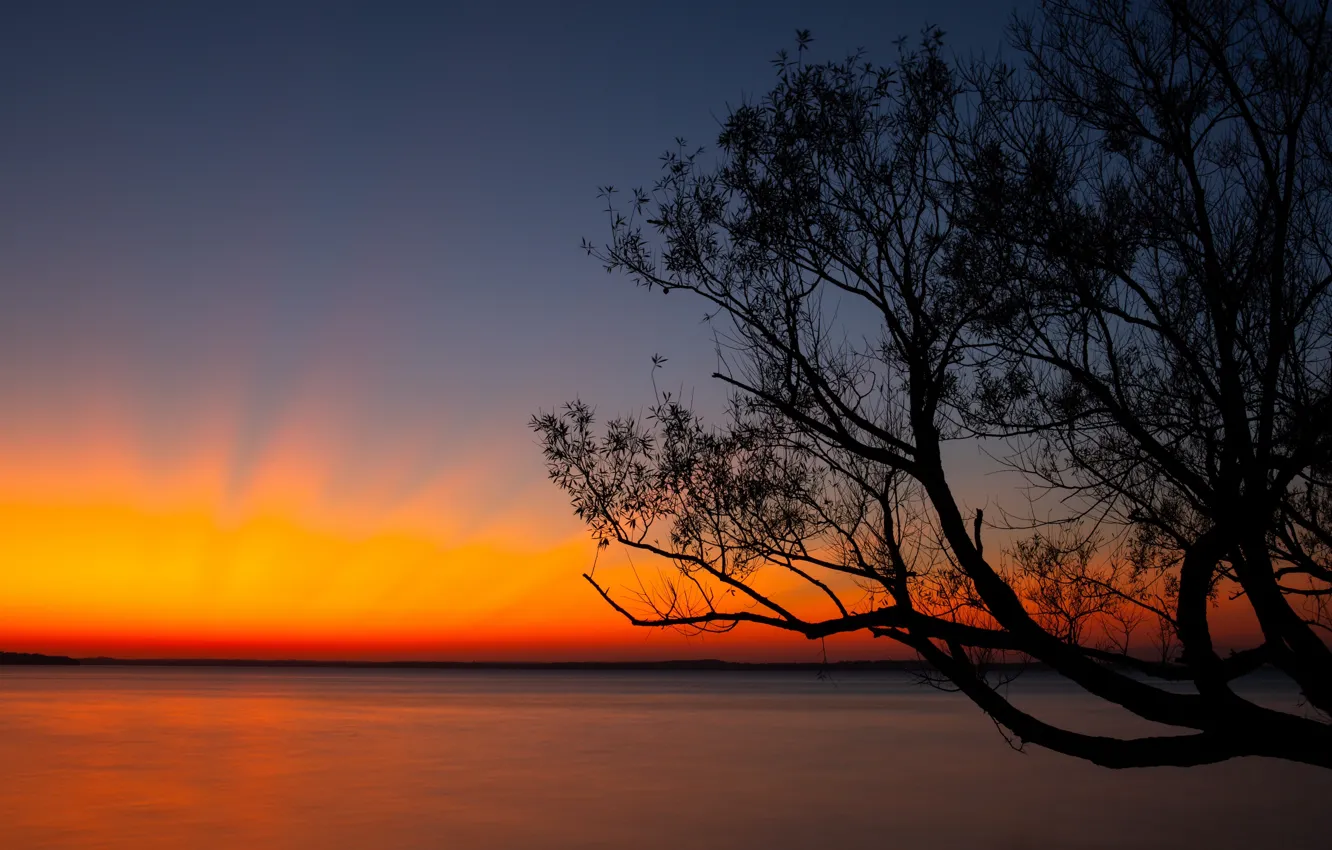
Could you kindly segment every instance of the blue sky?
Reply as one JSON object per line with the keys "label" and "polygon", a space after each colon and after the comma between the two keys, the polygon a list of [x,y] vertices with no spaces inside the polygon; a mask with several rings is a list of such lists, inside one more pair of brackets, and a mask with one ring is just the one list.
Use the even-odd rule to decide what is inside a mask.
{"label": "blue sky", "polygon": [[[597,187],[651,184],[662,152],[678,136],[709,146],[729,105],[763,93],[773,82],[772,58],[802,27],[813,30],[816,62],[862,47],[873,60],[892,61],[895,40],[936,24],[959,53],[997,49],[1010,11],[1004,3],[484,3],[9,2],[0,11],[0,475],[0,501],[128,504],[144,510],[203,509],[225,526],[279,502],[295,522],[355,534],[373,533],[434,482],[448,482],[434,515],[450,541],[467,528],[494,526],[527,547],[553,546],[581,533],[560,492],[547,484],[528,416],[580,395],[608,413],[639,409],[651,401],[650,356],[670,358],[657,380],[716,406],[712,345],[699,303],[637,290],[584,255],[579,242],[608,234]],[[0,580],[18,566],[0,550]],[[46,564],[40,541],[23,556]]]}

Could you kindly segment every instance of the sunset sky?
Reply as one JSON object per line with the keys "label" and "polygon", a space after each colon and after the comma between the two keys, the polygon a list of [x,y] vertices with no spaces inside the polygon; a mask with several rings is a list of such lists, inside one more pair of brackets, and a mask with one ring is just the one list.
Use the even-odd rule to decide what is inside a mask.
{"label": "sunset sky", "polygon": [[[886,62],[897,38],[936,23],[960,53],[998,47],[1007,3],[562,4],[94,3],[7,3],[0,15],[0,633],[0,649],[91,655],[490,659],[702,657],[817,659],[817,645],[753,631],[704,640],[631,629],[580,578],[595,550],[559,491],[547,482],[527,417],[579,395],[608,413],[640,409],[651,400],[650,355],[670,357],[658,380],[693,392],[706,410],[721,394],[706,378],[714,362],[699,303],[642,293],[582,255],[579,239],[606,236],[597,186],[648,184],[673,137],[710,144],[727,106],[772,84],[771,58],[803,26],[815,31],[815,58],[834,58],[859,45]],[[890,648],[853,639],[829,644],[842,658],[886,654]]]}

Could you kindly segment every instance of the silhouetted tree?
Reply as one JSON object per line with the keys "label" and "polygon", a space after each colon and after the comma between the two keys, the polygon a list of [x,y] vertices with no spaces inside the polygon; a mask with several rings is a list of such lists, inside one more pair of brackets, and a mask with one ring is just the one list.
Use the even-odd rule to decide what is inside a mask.
{"label": "silhouetted tree", "polygon": [[[719,378],[733,389],[725,423],[710,427],[677,398],[662,393],[646,416],[613,419],[600,431],[586,403],[535,417],[551,474],[597,539],[656,554],[674,565],[628,605],[588,578],[609,603],[637,625],[723,630],[750,621],[818,638],[861,629],[908,645],[1019,740],[1112,766],[1189,765],[1259,754],[1332,767],[1332,656],[1326,643],[1332,582],[1332,189],[1327,2],[1050,0],[1012,31],[1025,67],[949,64],[936,31],[886,69],[854,56],[843,62],[806,64],[804,32],[795,58],[779,57],[774,90],[727,117],[715,165],[683,147],[666,155],[662,179],[617,211],[611,190],[612,241],[588,252],[650,289],[682,290],[702,299],[718,329]],[[996,658],[1035,658],[1095,696],[1179,733],[1119,740],[1057,727],[1014,705],[986,665]],[[1026,538],[1002,521],[984,548],[982,515],[961,506],[950,484],[944,446],[959,439],[1006,447],[1002,459],[1038,489]],[[1232,689],[1233,680],[1265,663],[1283,671],[1304,694],[1303,716],[1257,705]],[[1252,611],[1262,641],[1224,656],[1214,646],[1208,619],[1222,596]],[[780,603],[760,575],[784,570],[827,598],[828,617],[810,618]]]}

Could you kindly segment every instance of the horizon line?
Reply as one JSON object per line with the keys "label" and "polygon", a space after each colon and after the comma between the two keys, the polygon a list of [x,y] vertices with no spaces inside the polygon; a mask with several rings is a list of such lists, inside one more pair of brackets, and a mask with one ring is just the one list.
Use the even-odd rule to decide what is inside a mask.
{"label": "horizon line", "polygon": [[[927,662],[917,659],[846,660],[821,662],[797,661],[730,661],[719,659],[513,661],[393,660],[263,659],[229,658],[118,658],[106,656],[81,657],[0,651],[0,665],[83,666],[228,667],[415,669],[576,670],[767,670],[816,671],[826,669],[900,670],[913,671],[933,669]],[[999,666],[1010,668],[1044,666],[1037,663],[1010,662]]]}

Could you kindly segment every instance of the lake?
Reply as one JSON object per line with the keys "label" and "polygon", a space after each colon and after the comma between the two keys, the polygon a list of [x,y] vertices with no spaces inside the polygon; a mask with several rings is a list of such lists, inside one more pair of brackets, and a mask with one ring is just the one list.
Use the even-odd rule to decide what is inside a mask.
{"label": "lake", "polygon": [[[30,848],[321,848],[634,848],[952,848],[1010,850],[1045,848],[1326,848],[1332,845],[1332,771],[1248,758],[1201,768],[1110,771],[1034,748],[1019,753],[1008,747],[992,723],[963,698],[917,685],[907,673],[838,673],[825,682],[808,673],[487,671],[105,667],[0,668],[0,848]],[[1019,680],[1020,705],[1092,731],[1150,730],[1097,705],[1044,673]],[[1245,685],[1278,702],[1290,695],[1260,676]]]}

